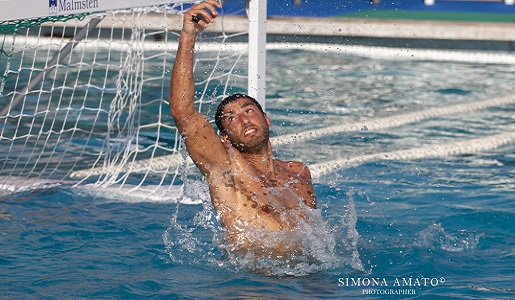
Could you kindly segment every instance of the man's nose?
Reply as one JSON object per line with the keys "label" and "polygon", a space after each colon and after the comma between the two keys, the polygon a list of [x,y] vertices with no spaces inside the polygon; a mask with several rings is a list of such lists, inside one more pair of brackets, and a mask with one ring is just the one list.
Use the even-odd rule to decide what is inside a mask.
{"label": "man's nose", "polygon": [[244,124],[248,124],[250,122],[248,116],[244,114],[241,114],[239,117],[242,123]]}

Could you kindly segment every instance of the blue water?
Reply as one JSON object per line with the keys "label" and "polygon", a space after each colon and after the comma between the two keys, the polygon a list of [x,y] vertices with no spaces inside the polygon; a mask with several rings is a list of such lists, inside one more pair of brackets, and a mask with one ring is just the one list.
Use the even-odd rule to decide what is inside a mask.
{"label": "blue water", "polygon": [[[511,144],[483,153],[406,161],[377,161],[350,168],[316,179],[315,184],[320,211],[326,223],[327,238],[336,241],[335,247],[328,251],[330,265],[291,265],[293,276],[275,269],[279,275],[267,276],[226,260],[218,250],[215,236],[220,229],[209,204],[197,205],[146,202],[134,203],[106,194],[92,196],[79,189],[58,187],[2,196],[0,200],[0,273],[1,299],[372,299],[376,298],[457,299],[514,299],[515,233],[513,225],[515,213],[515,144]],[[270,51],[268,71],[267,110],[273,121],[272,134],[278,135],[337,124],[368,120],[454,104],[514,95],[515,66],[425,61],[391,61],[294,50]],[[514,130],[515,108],[514,104],[457,115],[450,115],[374,132],[343,133],[304,143],[283,146],[276,149],[279,158],[300,160],[309,164],[341,157],[396,150],[479,137]],[[205,182],[197,179],[185,180],[188,196],[206,199]],[[384,293],[405,293],[387,297]]]}

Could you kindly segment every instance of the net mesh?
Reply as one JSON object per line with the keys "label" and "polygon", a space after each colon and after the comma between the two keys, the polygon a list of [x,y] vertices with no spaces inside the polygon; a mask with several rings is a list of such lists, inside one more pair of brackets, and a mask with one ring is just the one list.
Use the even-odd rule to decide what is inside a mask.
{"label": "net mesh", "polygon": [[[1,25],[14,33],[2,36],[0,108],[6,111],[0,115],[0,188],[10,192],[43,184],[68,184],[117,190],[123,193],[164,199],[176,196],[184,178],[192,169],[181,146],[181,142],[169,112],[168,101],[170,71],[174,60],[182,14],[188,7],[188,3],[183,2],[166,6],[141,8],[75,17],[55,22],[30,21],[27,29],[20,29],[26,25]],[[223,16],[216,20],[221,30],[207,32],[200,37],[194,67],[196,83],[196,106],[205,114],[214,115],[213,104],[232,89],[243,89],[246,83],[244,55],[246,47],[216,47],[246,35],[245,30],[229,34],[223,30]],[[103,19],[96,28],[91,30],[83,40],[55,65],[49,65],[48,61],[59,53],[76,33],[93,18]],[[26,93],[22,89],[37,79],[37,74],[43,74],[42,80]],[[13,100],[21,95],[23,100],[18,105]]]}

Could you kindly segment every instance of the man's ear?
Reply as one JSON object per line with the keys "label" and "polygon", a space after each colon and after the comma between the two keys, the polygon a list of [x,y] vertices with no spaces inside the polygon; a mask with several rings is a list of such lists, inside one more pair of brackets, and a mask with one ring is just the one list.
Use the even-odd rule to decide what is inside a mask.
{"label": "man's ear", "polygon": [[266,113],[263,113],[264,116],[268,125],[269,128],[271,126],[271,122]]}

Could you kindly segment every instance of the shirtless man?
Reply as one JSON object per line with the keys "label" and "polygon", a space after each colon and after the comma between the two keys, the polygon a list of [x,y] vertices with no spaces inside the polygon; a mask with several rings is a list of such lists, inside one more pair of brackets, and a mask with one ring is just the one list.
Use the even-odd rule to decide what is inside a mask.
{"label": "shirtless man", "polygon": [[[177,127],[185,142],[189,155],[207,180],[212,202],[223,227],[228,235],[229,251],[246,252],[250,251],[257,255],[280,257],[299,250],[287,239],[269,239],[266,233],[273,235],[291,232],[309,221],[309,211],[316,208],[316,198],[308,168],[300,162],[284,162],[273,157],[269,135],[270,121],[257,101],[247,95],[237,94],[228,97],[221,102],[215,117],[220,133],[220,137],[203,114],[198,112],[194,105],[193,55],[196,36],[217,18],[220,5],[216,0],[208,0],[190,8],[184,15],[183,26],[176,58],[171,77],[169,101],[171,112]],[[256,239],[256,230],[260,233]]]}

